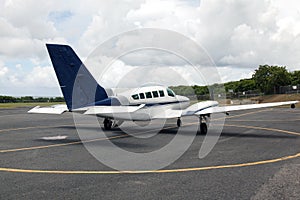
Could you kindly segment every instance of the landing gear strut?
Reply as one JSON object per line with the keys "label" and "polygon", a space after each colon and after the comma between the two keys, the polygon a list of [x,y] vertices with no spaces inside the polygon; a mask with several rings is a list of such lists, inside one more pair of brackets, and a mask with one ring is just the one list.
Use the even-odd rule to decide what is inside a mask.
{"label": "landing gear strut", "polygon": [[178,118],[177,121],[177,127],[180,127],[182,124],[182,122],[180,118]]}
{"label": "landing gear strut", "polygon": [[205,123],[200,123],[200,130],[201,134],[206,135],[207,133],[207,124]]}
{"label": "landing gear strut", "polygon": [[103,122],[104,126],[105,131],[106,130],[110,130],[112,127],[112,123],[113,123],[111,119],[107,118],[105,118]]}
{"label": "landing gear strut", "polygon": [[205,135],[206,135],[208,130],[207,125],[207,117],[208,117],[210,116],[200,115],[199,122],[200,120],[200,134]]}

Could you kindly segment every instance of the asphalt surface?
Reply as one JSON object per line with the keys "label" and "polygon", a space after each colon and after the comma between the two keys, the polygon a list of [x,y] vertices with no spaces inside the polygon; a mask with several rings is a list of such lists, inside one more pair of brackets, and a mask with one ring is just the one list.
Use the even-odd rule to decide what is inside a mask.
{"label": "asphalt surface", "polygon": [[[183,120],[182,134],[182,142],[187,138],[192,138],[193,142],[180,158],[162,169],[142,172],[135,169],[124,172],[119,172],[97,160],[83,145],[78,135],[72,113],[67,113],[60,115],[26,114],[28,108],[0,109],[0,199],[300,199],[300,109],[279,108],[238,112],[232,112],[226,120],[222,133],[217,143],[212,150],[206,157],[199,159],[199,150],[205,138],[202,134],[195,135],[193,129],[197,128],[197,119],[189,118]],[[139,154],[152,152],[160,149],[169,144],[176,136],[178,129],[173,127],[177,122],[172,120],[167,122],[164,129],[148,138],[141,138],[152,130],[142,131],[125,123],[123,126],[128,128],[132,135],[128,135],[118,128],[105,133],[112,143],[125,150]],[[87,124],[80,124],[81,132],[99,131],[100,128]],[[104,140],[98,139],[89,142],[95,147],[106,148]],[[120,155],[115,155],[113,159],[125,159]],[[65,139],[54,136],[68,136]],[[163,162],[162,158],[158,158],[157,162]]]}

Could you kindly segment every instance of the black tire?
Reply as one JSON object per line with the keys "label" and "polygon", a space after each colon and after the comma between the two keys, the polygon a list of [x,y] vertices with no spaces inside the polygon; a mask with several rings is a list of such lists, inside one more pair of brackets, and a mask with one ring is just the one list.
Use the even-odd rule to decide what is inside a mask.
{"label": "black tire", "polygon": [[206,135],[207,133],[207,129],[208,131],[207,126],[207,124],[205,123],[201,123],[200,126],[200,132],[202,135]]}
{"label": "black tire", "polygon": [[103,124],[104,122],[104,129],[106,130],[110,130],[112,127],[112,121],[109,119],[105,118]]}
{"label": "black tire", "polygon": [[177,121],[177,127],[180,127],[182,124],[182,122],[180,118],[178,118]]}

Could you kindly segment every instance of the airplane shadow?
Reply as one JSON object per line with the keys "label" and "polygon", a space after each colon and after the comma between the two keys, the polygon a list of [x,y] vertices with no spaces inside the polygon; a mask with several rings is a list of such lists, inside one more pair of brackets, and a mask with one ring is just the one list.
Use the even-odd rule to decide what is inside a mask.
{"label": "airplane shadow", "polygon": [[[229,137],[250,138],[268,138],[277,139],[275,138],[282,139],[293,139],[298,137],[299,136],[289,135],[268,134],[248,133],[242,133],[223,131],[220,136],[221,137]],[[135,137],[131,135],[128,135],[119,128],[114,128],[108,131],[102,129],[105,133],[111,133],[115,134],[112,136],[122,135],[126,136],[127,137]],[[176,135],[178,131],[178,128],[164,127],[165,129],[160,130],[157,134],[163,134]],[[48,140],[50,142],[57,143],[64,143],[79,142],[80,140],[65,138],[67,139],[61,140]],[[185,131],[183,128],[181,134],[188,135],[186,136],[191,136],[195,135],[195,132],[187,129]],[[99,127],[95,128],[95,127],[84,126],[86,127],[81,126],[80,129],[94,130],[96,131],[100,129]],[[76,130],[76,126],[65,126],[63,127],[58,127],[56,128],[60,128]],[[203,137],[206,135],[202,135],[198,129],[196,137]],[[218,136],[218,134],[213,132],[209,132],[208,135],[211,136]],[[152,129],[148,129],[146,130],[141,131],[150,133]],[[37,139],[37,141],[48,141],[43,139],[42,139]],[[133,129],[132,127],[131,131],[135,131],[134,127]],[[112,135],[110,135],[106,134],[108,138]],[[138,133],[140,130],[136,130],[138,135]]]}
{"label": "airplane shadow", "polygon": [[[220,136],[221,137],[231,137],[250,138],[270,138],[277,139],[275,138],[282,139],[293,139],[298,137],[299,136],[291,135],[283,135],[285,134],[279,135],[274,134],[270,134],[246,133],[237,133],[233,132],[223,131]],[[177,134],[178,129],[177,128],[173,128],[171,129],[165,129],[160,131],[159,134],[169,134],[173,135]],[[194,131],[184,130],[183,129],[183,134],[188,135],[195,135]],[[210,132],[208,132],[208,136],[219,136],[219,134],[212,131]],[[197,133],[197,137],[206,136],[202,134],[201,134],[200,130],[198,130]]]}
{"label": "airplane shadow", "polygon": [[236,133],[226,132],[222,132],[221,135],[221,137],[232,137],[249,138],[268,138],[277,139],[275,138],[280,139],[292,139],[297,138],[297,136],[287,135],[282,135],[268,134],[264,134],[248,133]]}

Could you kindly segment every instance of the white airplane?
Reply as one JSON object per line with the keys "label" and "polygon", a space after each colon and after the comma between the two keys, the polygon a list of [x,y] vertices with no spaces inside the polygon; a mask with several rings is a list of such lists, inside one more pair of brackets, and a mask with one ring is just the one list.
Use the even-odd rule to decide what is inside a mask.
{"label": "white airplane", "polygon": [[177,126],[181,127],[181,117],[190,116],[197,116],[200,120],[200,130],[202,134],[207,134],[207,119],[211,114],[218,113],[227,113],[230,111],[245,110],[250,109],[271,107],[285,105],[291,105],[291,108],[295,108],[295,104],[299,101],[292,101],[244,105],[220,106],[217,101],[205,101],[196,103],[190,106],[190,102],[189,98],[175,94],[170,88],[162,86],[151,86],[136,88],[121,92],[115,92],[112,90],[106,90],[99,85],[70,46],[55,44],[46,44],[48,51],[60,85],[63,94],[67,105],[57,105],[49,107],[36,107],[27,112],[32,113],[62,114],[64,111],[77,112],[87,115],[95,115],[104,118],[104,128],[107,130],[120,124],[124,121],[130,120],[135,121],[146,121],[156,119],[166,119],[177,118]]}

